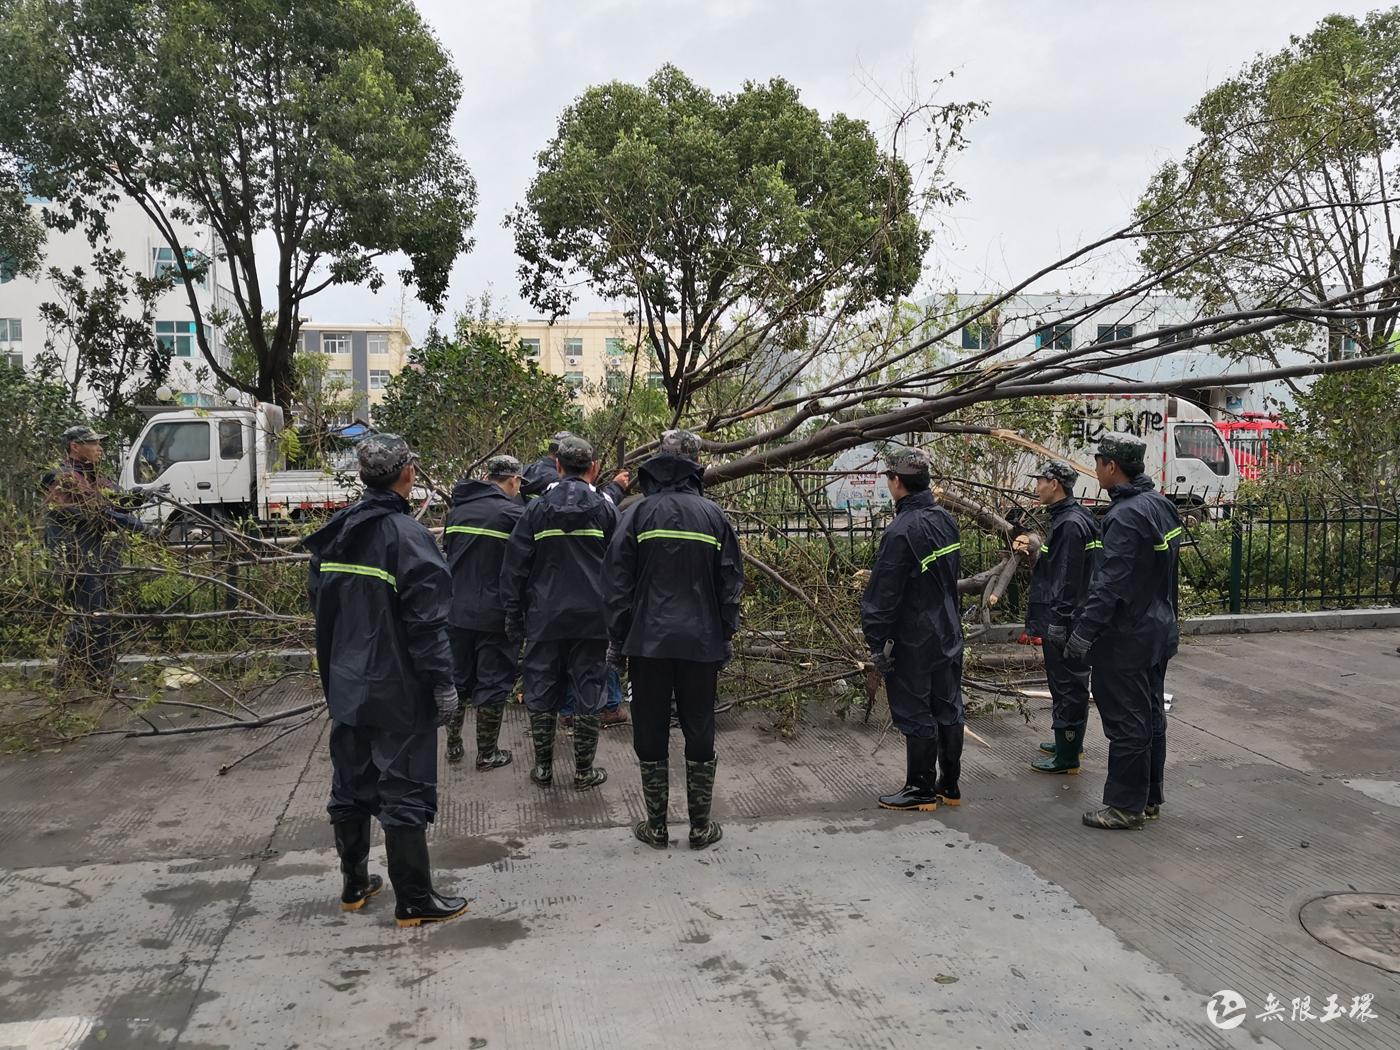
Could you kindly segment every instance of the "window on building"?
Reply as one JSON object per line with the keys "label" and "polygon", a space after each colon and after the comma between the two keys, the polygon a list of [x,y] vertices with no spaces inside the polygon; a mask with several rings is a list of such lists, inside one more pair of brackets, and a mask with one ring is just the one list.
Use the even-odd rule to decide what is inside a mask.
{"label": "window on building", "polygon": [[540,354],[540,340],[537,338],[527,338],[519,340],[523,351],[526,357],[538,358]]}
{"label": "window on building", "polygon": [[664,387],[664,376],[662,372],[658,371],[653,371],[648,373],[647,380],[647,384],[650,388],[657,389]]}
{"label": "window on building", "polygon": [[1337,360],[1354,358],[1360,355],[1360,345],[1356,339],[1339,331],[1331,331],[1329,335],[1329,360]]}
{"label": "window on building", "polygon": [[[181,278],[174,250],[167,246],[153,248],[153,258],[152,277],[159,278],[169,273],[177,283]],[[192,249],[186,249],[187,265],[192,268],[203,267],[203,271],[196,282],[201,288],[208,288],[208,259],[203,254]]]}
{"label": "window on building", "polygon": [[351,350],[351,342],[349,333],[324,332],[321,337],[321,352],[328,354],[349,354]]}
{"label": "window on building", "polygon": [[207,421],[192,422],[162,422],[152,427],[147,433],[138,451],[134,472],[138,482],[147,483],[156,479],[172,465],[182,462],[208,461],[210,457],[210,427]]}
{"label": "window on building", "polygon": [[392,374],[389,370],[381,370],[375,369],[369,371],[369,388],[372,390],[383,390],[387,388]]}
{"label": "window on building", "polygon": [[962,328],[962,347],[969,350],[990,349],[996,346],[996,335],[994,325],[984,322],[975,322]]}
{"label": "window on building", "polygon": [[627,353],[628,349],[627,341],[619,337],[610,337],[605,340],[605,347],[607,355],[613,357],[623,356]]}
{"label": "window on building", "polygon": [[22,353],[11,352],[7,352],[2,355],[5,364],[11,367],[21,369],[24,367],[24,357]]}
{"label": "window on building", "polygon": [[353,378],[351,370],[341,369],[330,369],[325,372],[323,379],[323,387],[329,387],[335,385],[339,385],[348,388],[353,385]]}
{"label": "window on building", "polygon": [[218,425],[220,458],[224,460],[238,460],[242,458],[244,449],[243,434],[243,423],[238,420],[221,420]]}
{"label": "window on building", "polygon": [[1109,325],[1101,324],[1097,326],[1097,343],[1132,339],[1135,331],[1135,326],[1130,324]]}
{"label": "window on building", "polygon": [[22,320],[15,318],[8,319],[0,318],[0,343],[14,343],[22,341]]}
{"label": "window on building", "polygon": [[619,369],[609,369],[605,374],[605,388],[608,394],[615,397],[621,396],[625,391],[628,380],[627,373]]}
{"label": "window on building", "polygon": [[565,385],[572,390],[578,390],[584,385],[584,374],[580,371],[567,371],[564,374]]}
{"label": "window on building", "polygon": [[1187,333],[1181,332],[1172,332],[1168,330],[1170,326],[1159,326],[1157,330],[1158,332],[1158,346],[1170,345],[1188,338]]}
{"label": "window on building", "polygon": [[569,356],[577,356],[583,354],[583,340],[579,337],[572,337],[563,339],[563,349],[565,354]]}
{"label": "window on building", "polygon": [[1074,326],[1069,324],[1056,324],[1035,331],[1035,344],[1037,349],[1044,348],[1059,350],[1069,350],[1073,348],[1073,336]]}
{"label": "window on building", "polygon": [[389,354],[390,350],[388,335],[381,333],[372,333],[367,336],[368,353],[373,356],[384,356]]}
{"label": "window on building", "polygon": [[195,326],[194,321],[156,321],[154,325],[156,340],[174,357],[188,358],[194,356],[197,349]]}

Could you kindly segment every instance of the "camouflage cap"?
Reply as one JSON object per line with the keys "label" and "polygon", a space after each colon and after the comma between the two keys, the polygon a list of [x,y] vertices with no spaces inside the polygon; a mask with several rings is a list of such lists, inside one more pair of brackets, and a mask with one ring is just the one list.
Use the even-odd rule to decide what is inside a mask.
{"label": "camouflage cap", "polygon": [[659,449],[660,453],[675,455],[691,460],[698,460],[701,448],[701,440],[695,433],[682,429],[672,429],[666,431],[661,435]]}
{"label": "camouflage cap", "polygon": [[1141,465],[1144,461],[1147,446],[1145,442],[1133,435],[1125,433],[1116,433],[1103,436],[1094,454],[1098,457],[1122,464],[1132,464]]}
{"label": "camouflage cap", "polygon": [[573,436],[570,431],[559,431],[552,435],[548,444],[548,452],[551,454],[556,454],[563,440]]}
{"label": "camouflage cap", "polygon": [[1041,478],[1058,482],[1067,489],[1071,488],[1077,480],[1079,472],[1067,462],[1056,460],[1048,460],[1040,465],[1039,469],[1030,475],[1033,478]]}
{"label": "camouflage cap", "polygon": [[893,473],[906,476],[914,476],[929,475],[931,464],[928,454],[919,449],[906,448],[892,451],[885,456],[886,473]]}
{"label": "camouflage cap", "polygon": [[380,433],[367,436],[357,445],[357,457],[361,478],[367,482],[378,480],[393,480],[408,464],[417,462],[417,458],[403,437],[391,433]]}
{"label": "camouflage cap", "polygon": [[506,454],[500,454],[487,459],[485,466],[485,471],[488,477],[514,477],[523,475],[522,465],[516,457]]}
{"label": "camouflage cap", "polygon": [[577,470],[586,470],[594,460],[594,451],[592,445],[584,439],[572,434],[567,434],[560,440],[556,454],[561,466]]}
{"label": "camouflage cap", "polygon": [[61,435],[61,439],[64,444],[75,442],[91,442],[104,440],[106,435],[98,432],[90,426],[79,424],[68,427]]}

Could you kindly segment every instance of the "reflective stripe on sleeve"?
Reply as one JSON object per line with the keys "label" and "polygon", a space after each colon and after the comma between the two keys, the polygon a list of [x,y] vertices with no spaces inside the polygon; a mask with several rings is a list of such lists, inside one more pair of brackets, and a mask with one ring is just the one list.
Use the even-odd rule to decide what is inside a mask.
{"label": "reflective stripe on sleeve", "polygon": [[1165,551],[1169,549],[1169,545],[1171,540],[1181,535],[1183,531],[1183,526],[1177,526],[1166,534],[1163,538],[1162,542],[1154,545],[1154,550],[1159,551]]}
{"label": "reflective stripe on sleeve", "polygon": [[960,549],[961,544],[958,542],[934,551],[922,559],[920,563],[921,568],[921,572],[926,571],[938,559]]}

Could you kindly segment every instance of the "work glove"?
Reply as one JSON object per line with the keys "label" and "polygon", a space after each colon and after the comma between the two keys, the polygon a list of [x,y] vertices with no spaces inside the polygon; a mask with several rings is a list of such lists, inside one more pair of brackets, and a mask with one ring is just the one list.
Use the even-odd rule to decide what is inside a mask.
{"label": "work glove", "polygon": [[1070,635],[1064,647],[1064,654],[1066,658],[1074,660],[1082,660],[1088,655],[1092,642],[1076,631]]}
{"label": "work glove", "polygon": [[1018,644],[1035,646],[1040,645],[1042,641],[1041,637],[1031,635],[1027,632],[1023,631],[1017,639]]}
{"label": "work glove", "polygon": [[882,676],[887,676],[894,670],[894,661],[892,655],[882,650],[871,653],[871,662],[875,668],[879,671]]}
{"label": "work glove", "polygon": [[505,625],[505,634],[510,645],[518,650],[523,645],[525,638],[523,619],[517,617],[507,618]]}
{"label": "work glove", "polygon": [[1068,628],[1064,625],[1051,625],[1046,630],[1044,638],[1053,644],[1062,648],[1065,647],[1068,637]]}
{"label": "work glove", "polygon": [[451,684],[442,684],[433,687],[433,697],[436,708],[435,726],[440,727],[447,725],[452,719],[456,712],[459,705],[459,698],[455,686]]}
{"label": "work glove", "polygon": [[627,658],[618,643],[609,643],[606,655],[606,662],[608,666],[613,668],[620,675],[625,675],[627,671]]}

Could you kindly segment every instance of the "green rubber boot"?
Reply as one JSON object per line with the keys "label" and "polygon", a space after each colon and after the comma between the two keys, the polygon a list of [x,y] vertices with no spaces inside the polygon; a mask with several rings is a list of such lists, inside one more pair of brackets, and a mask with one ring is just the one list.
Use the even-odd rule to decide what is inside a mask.
{"label": "green rubber boot", "polygon": [[1055,729],[1055,746],[1050,756],[1036,760],[1031,763],[1031,768],[1044,773],[1077,775],[1080,771],[1079,755],[1082,745],[1083,727],[1070,727],[1065,729]]}
{"label": "green rubber boot", "polygon": [[446,755],[448,763],[453,764],[460,763],[465,754],[465,750],[462,737],[462,730],[465,716],[466,700],[460,700],[457,708],[448,724]]}
{"label": "green rubber boot", "polygon": [[667,825],[667,811],[669,799],[669,768],[667,762],[651,762],[641,761],[640,766],[642,789],[647,818],[633,826],[636,839],[656,849],[663,850],[668,848],[669,836]]}
{"label": "green rubber boot", "polygon": [[511,751],[498,748],[499,735],[503,722],[504,706],[484,706],[476,709],[476,742],[477,748],[476,769],[482,771],[498,768],[510,764],[513,758]]}
{"label": "green rubber boot", "polygon": [[574,730],[574,743],[575,765],[574,788],[582,790],[600,785],[606,781],[607,773],[603,768],[594,765],[602,719],[597,715],[579,715],[575,717]]}
{"label": "green rubber boot", "polygon": [[722,827],[710,818],[717,764],[717,759],[704,762],[686,761],[687,800],[690,821],[689,846],[692,850],[704,849],[722,839]]}
{"label": "green rubber boot", "polygon": [[535,759],[535,764],[530,772],[530,779],[539,786],[547,786],[552,783],[554,746],[557,724],[557,716],[552,713],[530,713],[530,729]]}
{"label": "green rubber boot", "polygon": [[1039,750],[1048,754],[1054,754],[1056,751],[1056,741],[1043,741],[1038,746]]}

